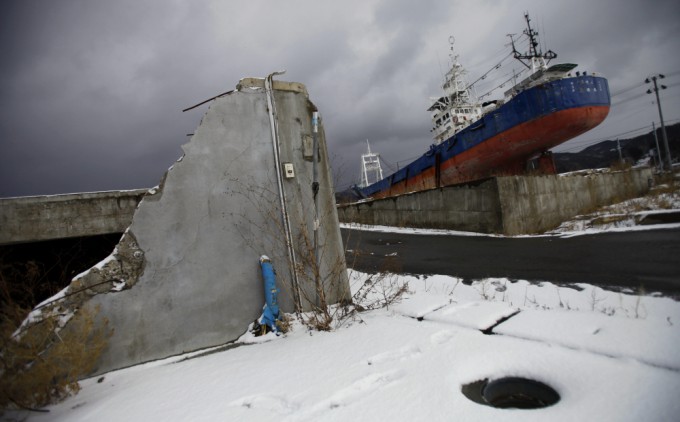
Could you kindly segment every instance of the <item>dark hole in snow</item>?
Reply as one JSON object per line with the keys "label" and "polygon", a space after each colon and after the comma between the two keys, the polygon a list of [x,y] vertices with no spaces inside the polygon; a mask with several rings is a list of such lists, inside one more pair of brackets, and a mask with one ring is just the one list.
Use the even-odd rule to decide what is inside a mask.
{"label": "dark hole in snow", "polygon": [[462,386],[461,391],[467,398],[479,404],[486,405],[497,408],[537,409],[547,407],[556,403],[560,400],[560,396],[553,388],[539,381],[518,377],[507,377],[489,381],[488,379],[476,381]]}

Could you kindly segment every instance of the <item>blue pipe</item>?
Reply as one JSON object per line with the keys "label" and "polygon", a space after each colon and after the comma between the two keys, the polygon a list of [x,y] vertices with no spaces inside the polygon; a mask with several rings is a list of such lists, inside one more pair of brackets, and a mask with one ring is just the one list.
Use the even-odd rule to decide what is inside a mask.
{"label": "blue pipe", "polygon": [[279,319],[279,313],[278,296],[279,290],[276,285],[275,273],[269,257],[265,255],[260,257],[260,262],[264,284],[265,304],[263,308],[263,312],[258,323],[268,326],[272,331],[276,332],[280,331],[276,323]]}

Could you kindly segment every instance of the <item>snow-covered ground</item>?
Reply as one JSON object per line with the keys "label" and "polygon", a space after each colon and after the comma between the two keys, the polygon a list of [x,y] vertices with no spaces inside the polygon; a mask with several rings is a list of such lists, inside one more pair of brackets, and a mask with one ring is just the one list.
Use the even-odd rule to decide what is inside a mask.
{"label": "snow-covered ground", "polygon": [[[452,420],[555,421],[591,420],[604,421],[675,421],[680,413],[680,303],[664,297],[625,295],[586,285],[570,288],[502,279],[485,279],[466,286],[460,279],[443,276],[419,277],[391,275],[373,275],[350,272],[353,291],[373,285],[363,302],[368,308],[407,282],[409,291],[391,306],[362,312],[339,321],[333,332],[312,331],[295,320],[289,333],[277,337],[272,334],[257,339],[248,334],[239,341],[239,347],[180,356],[116,371],[81,382],[82,391],[50,409],[49,414],[30,413],[29,421],[383,421],[448,421]],[[460,392],[463,385],[478,380],[504,377],[519,376],[541,381],[553,387],[562,398],[555,406],[530,410],[495,408],[473,402]],[[25,412],[5,416],[24,417]],[[510,316],[506,321],[496,326],[497,321]],[[491,326],[493,334],[482,333]]]}
{"label": "snow-covered ground", "polygon": [[[335,329],[330,332],[312,331],[295,318],[288,333],[255,338],[247,332],[232,349],[215,348],[120,370],[81,382],[81,392],[43,413],[13,412],[4,417],[34,421],[368,421],[582,421],[674,421],[680,418],[680,302],[657,295],[639,296],[603,290],[587,284],[563,287],[548,283],[535,284],[504,279],[482,279],[467,285],[455,277],[357,273],[350,270],[351,287],[364,311],[341,317],[338,309]],[[520,376],[546,383],[559,393],[560,401],[546,408],[529,410],[496,408],[471,401],[461,392],[462,386],[480,380],[505,377]],[[381,307],[404,285],[408,290],[388,306]],[[607,229],[622,229],[616,222]],[[575,225],[557,232],[572,232]]]}

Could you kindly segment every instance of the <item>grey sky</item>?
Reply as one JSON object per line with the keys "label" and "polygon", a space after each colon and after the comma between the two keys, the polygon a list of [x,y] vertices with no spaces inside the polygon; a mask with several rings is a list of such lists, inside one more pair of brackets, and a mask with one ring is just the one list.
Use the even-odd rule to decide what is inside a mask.
{"label": "grey sky", "polygon": [[672,123],[680,120],[680,7],[675,0],[633,1],[602,0],[538,1],[433,1],[379,0],[335,2],[312,0],[238,2],[234,1],[10,0],[0,5],[0,50],[3,54],[0,70],[0,197],[150,187],[156,185],[167,168],[182,154],[181,147],[199,123],[206,106],[183,114],[180,110],[234,87],[240,78],[287,69],[282,79],[304,83],[321,111],[340,189],[359,177],[359,158],[369,138],[372,148],[393,164],[421,155],[430,144],[429,97],[439,95],[441,76],[448,66],[448,36],[456,36],[456,51],[473,81],[507,53],[508,33],[520,34],[524,28],[523,13],[528,10],[543,42],[560,56],[555,62],[578,62],[580,70],[599,72],[608,78],[612,93],[634,88],[614,97],[611,113],[603,125],[559,148],[573,151],[592,142],[649,125],[659,117],[651,95],[644,95],[646,76],[665,72],[668,89],[661,93],[665,120]]}

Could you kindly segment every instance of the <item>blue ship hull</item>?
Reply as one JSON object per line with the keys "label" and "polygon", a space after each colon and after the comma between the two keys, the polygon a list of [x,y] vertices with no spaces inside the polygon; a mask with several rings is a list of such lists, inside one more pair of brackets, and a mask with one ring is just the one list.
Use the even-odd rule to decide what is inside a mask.
{"label": "blue ship hull", "polygon": [[547,82],[520,92],[510,100],[438,145],[434,145],[422,156],[393,174],[373,184],[357,190],[364,197],[377,198],[472,181],[494,176],[516,174],[524,172],[528,160],[546,152],[550,149],[583,133],[599,124],[608,115],[610,104],[610,94],[607,79],[598,76],[582,75]]}

